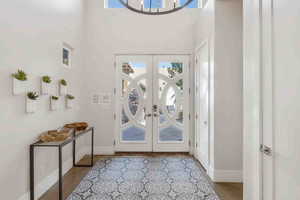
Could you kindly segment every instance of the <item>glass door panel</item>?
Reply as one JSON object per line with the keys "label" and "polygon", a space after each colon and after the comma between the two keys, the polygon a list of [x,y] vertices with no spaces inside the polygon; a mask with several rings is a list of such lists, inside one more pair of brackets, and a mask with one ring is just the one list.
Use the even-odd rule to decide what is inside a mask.
{"label": "glass door panel", "polygon": [[154,151],[185,151],[189,149],[188,144],[188,122],[189,124],[188,116],[189,110],[188,105],[189,97],[188,70],[189,72],[188,60],[189,56],[154,56],[153,84],[154,90],[153,95],[153,107],[157,106],[157,114],[154,112],[154,117],[153,128],[154,139],[153,143]]}
{"label": "glass door panel", "polygon": [[116,145],[117,150],[122,151],[152,151],[152,119],[150,115],[146,115],[147,110],[151,112],[151,107],[152,101],[151,97],[152,73],[152,59],[145,56],[118,56],[116,61],[118,73],[117,78],[116,98],[117,114],[117,133],[118,135]]}

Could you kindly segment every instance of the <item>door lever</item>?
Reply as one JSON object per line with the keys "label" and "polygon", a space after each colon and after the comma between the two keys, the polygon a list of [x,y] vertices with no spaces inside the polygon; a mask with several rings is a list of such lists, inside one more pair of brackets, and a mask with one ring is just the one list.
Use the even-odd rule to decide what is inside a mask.
{"label": "door lever", "polygon": [[153,105],[153,112],[157,112],[157,105]]}
{"label": "door lever", "polygon": [[158,106],[157,105],[153,105],[153,110],[152,108],[153,112],[153,116],[155,117],[158,117],[158,112],[157,114]]}
{"label": "door lever", "polygon": [[265,145],[261,145],[260,147],[260,151],[266,155],[269,156],[273,155],[272,154],[272,149],[269,147]]}
{"label": "door lever", "polygon": [[153,115],[151,114],[146,114],[146,117],[151,117]]}

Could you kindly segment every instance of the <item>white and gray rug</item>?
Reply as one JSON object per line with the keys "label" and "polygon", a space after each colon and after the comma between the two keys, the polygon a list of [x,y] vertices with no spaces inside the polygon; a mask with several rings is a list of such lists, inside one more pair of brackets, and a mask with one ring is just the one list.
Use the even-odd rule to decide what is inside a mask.
{"label": "white and gray rug", "polygon": [[68,198],[68,200],[219,200],[219,199],[209,182],[205,173],[200,167],[198,163],[192,158],[187,156],[166,156],[164,157],[114,157],[106,158],[97,162],[93,168],[83,179],[72,194]]}

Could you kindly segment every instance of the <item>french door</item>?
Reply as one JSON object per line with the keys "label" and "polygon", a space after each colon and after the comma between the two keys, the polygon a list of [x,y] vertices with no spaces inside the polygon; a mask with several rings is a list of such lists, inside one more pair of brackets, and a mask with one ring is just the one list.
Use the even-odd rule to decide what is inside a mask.
{"label": "french door", "polygon": [[208,170],[209,162],[209,149],[210,145],[209,132],[209,89],[210,85],[209,82],[210,78],[209,67],[209,54],[208,43],[204,42],[199,49],[197,49],[195,56],[196,57],[195,66],[195,108],[195,145],[195,157],[199,160],[206,170]]}
{"label": "french door", "polygon": [[189,56],[170,55],[170,56],[139,55],[130,56],[116,56],[116,70],[117,74],[116,85],[116,129],[115,139],[116,143],[115,148],[116,151],[162,152],[182,152],[189,151],[189,84],[188,80],[189,70]]}

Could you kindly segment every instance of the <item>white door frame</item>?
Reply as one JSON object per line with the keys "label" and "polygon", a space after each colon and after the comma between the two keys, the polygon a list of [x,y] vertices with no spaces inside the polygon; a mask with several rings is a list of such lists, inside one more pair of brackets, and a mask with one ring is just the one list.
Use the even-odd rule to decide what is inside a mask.
{"label": "white door frame", "polygon": [[194,71],[195,76],[194,79],[194,91],[195,89],[194,96],[194,109],[196,109],[196,82],[199,78],[196,73],[198,67],[197,58],[202,48],[206,48],[204,47],[207,46],[207,53],[208,59],[207,57],[208,63],[208,120],[207,118],[208,134],[208,159],[206,163],[201,157],[198,151],[198,141],[199,139],[197,133],[197,127],[198,129],[197,121],[198,123],[197,117],[199,118],[199,116],[195,117],[197,116],[195,112],[194,119],[194,134],[195,142],[194,146],[195,152],[194,150],[194,155],[200,162],[206,170],[209,170],[210,162],[211,156],[210,158],[211,137],[210,124],[211,126],[210,119],[210,103],[211,97],[210,99],[211,85],[211,74],[210,57],[209,44],[208,40],[204,40],[195,50],[195,54]]}
{"label": "white door frame", "polygon": [[274,158],[260,153],[260,145],[266,145],[272,148],[273,147],[273,57],[273,29],[272,25],[273,19],[273,9],[272,0],[244,0],[244,28],[243,32],[244,44],[244,59],[243,76],[244,82],[243,95],[244,99],[243,120],[243,135],[244,139],[243,146],[243,164],[244,190],[244,200],[250,200],[254,199],[261,200],[274,200],[274,173],[273,169],[274,165]]}
{"label": "white door frame", "polygon": [[[117,61],[117,57],[123,56],[126,60],[130,59],[133,61],[137,61],[136,57],[140,57],[140,62],[143,59],[147,60],[147,57],[153,57],[152,58],[160,56],[168,57],[187,57],[184,61],[186,71],[185,76],[190,77],[190,54],[183,54],[185,53],[179,54],[175,53],[171,54],[163,54],[165,53],[157,54],[125,54],[115,54],[115,58],[116,62],[115,61],[116,77],[116,85],[114,95],[115,93],[115,132],[114,137],[115,137],[114,148],[116,152],[120,151],[145,152],[149,152],[153,151],[160,152],[189,152],[190,150],[189,146],[190,142],[190,132],[189,134],[190,118],[189,116],[190,110],[189,104],[190,100],[190,96],[189,94],[185,103],[187,116],[184,117],[188,120],[186,124],[187,129],[185,130],[186,132],[184,140],[184,147],[178,148],[180,147],[173,142],[169,144],[165,141],[164,145],[159,144],[160,146],[153,147],[147,144],[147,142],[129,142],[133,145],[128,148],[128,145],[124,144],[124,142],[120,141],[120,124],[119,126],[120,119],[120,115],[116,114],[120,108],[120,104],[117,102],[120,97],[120,93],[116,89],[119,84],[121,79],[120,74],[122,73],[118,73],[118,66],[120,66],[120,62]],[[147,134],[152,136],[146,139],[151,140],[153,145],[155,145],[154,139],[151,137],[156,134]],[[189,89],[190,80],[187,78],[186,84]],[[152,59],[152,65],[155,65],[155,63]],[[150,73],[152,77],[153,72]],[[178,61],[182,61],[179,58]],[[173,59],[172,61],[176,60]],[[152,99],[152,93],[151,96]]]}

